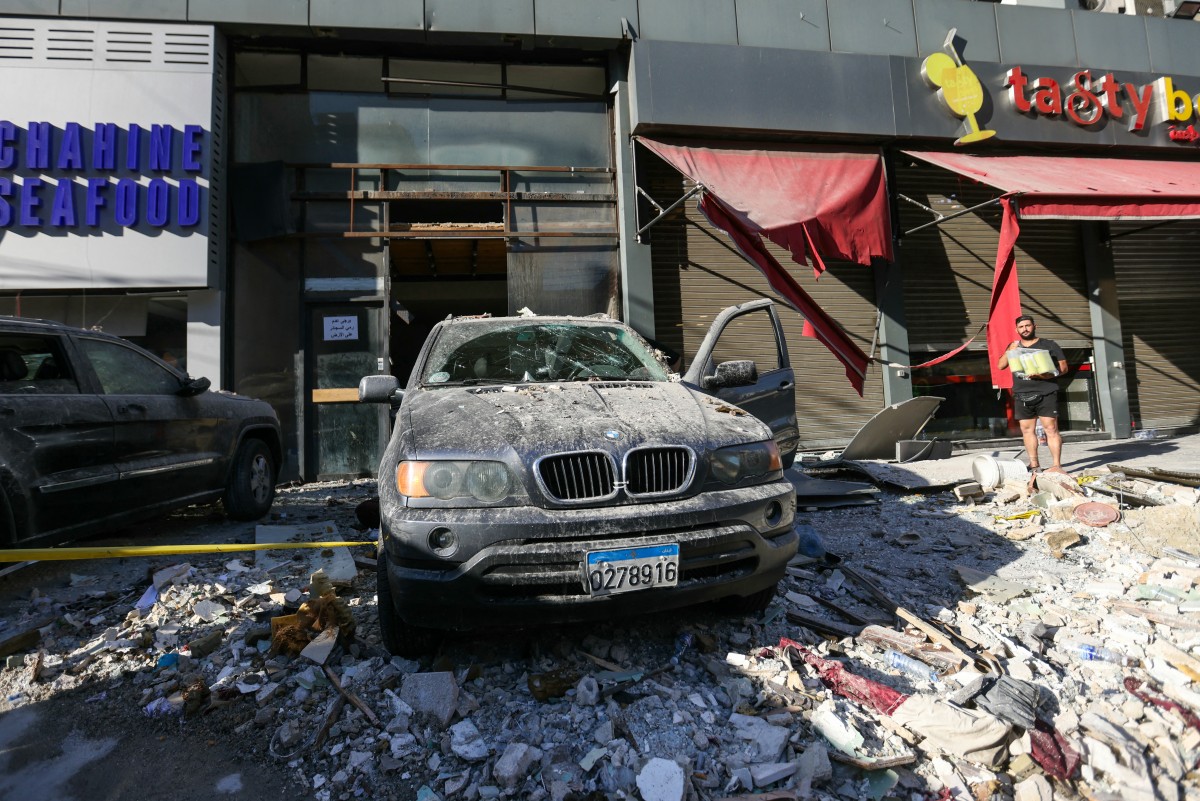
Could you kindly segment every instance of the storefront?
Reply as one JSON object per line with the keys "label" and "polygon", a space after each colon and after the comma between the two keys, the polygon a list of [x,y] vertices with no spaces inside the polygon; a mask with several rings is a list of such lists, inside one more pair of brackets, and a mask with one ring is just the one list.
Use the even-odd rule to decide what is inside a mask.
{"label": "storefront", "polygon": [[[1200,79],[1143,72],[961,61],[962,42],[952,29],[942,49],[922,59],[640,42],[633,49],[633,76],[638,88],[634,132],[701,152],[730,147],[750,154],[780,147],[861,150],[868,141],[887,165],[895,259],[890,265],[835,263],[815,281],[792,259],[791,272],[872,360],[860,403],[845,380],[833,350],[798,335],[803,314],[788,312],[791,347],[804,349],[797,407],[803,445],[815,449],[847,436],[882,404],[928,393],[945,399],[926,433],[962,440],[1016,436],[1009,393],[999,391],[987,323],[1009,342],[1014,314],[996,317],[1000,290],[1010,293],[1008,308],[1036,316],[1039,334],[1062,344],[1069,358],[1059,405],[1063,430],[1127,436],[1132,428],[1193,428],[1200,424],[1200,361],[1186,343],[1187,311],[1197,300],[1196,215],[1200,213],[1195,126],[1200,110],[1188,87]],[[773,294],[762,276],[700,212],[708,187],[703,187],[670,215],[642,209],[654,255],[656,329],[687,355],[696,345],[688,330],[726,299]],[[693,170],[674,168],[652,154],[642,154],[637,181],[662,209],[702,183]],[[999,282],[998,252],[1011,229],[1011,282]],[[707,95],[728,98],[717,114],[696,100],[696,85]],[[780,94],[778,87],[796,87],[794,99]],[[847,296],[863,299],[860,307],[839,300]],[[743,204],[737,210],[753,220],[755,213]]]}
{"label": "storefront", "polygon": [[428,331],[446,315],[510,314],[527,307],[543,314],[620,313],[611,128],[604,62],[555,64],[475,58],[470,61],[396,56],[409,48],[363,45],[355,56],[325,53],[318,45],[265,47],[262,42],[234,49],[232,183],[233,250],[231,270],[234,387],[272,402],[288,430],[296,432],[296,464],[306,477],[372,474],[391,429],[385,409],[357,404],[357,384],[363,375],[390,371],[405,381]]}
{"label": "storefront", "polygon": [[[960,440],[1014,435],[1007,393],[999,392],[986,324],[998,308],[1028,311],[1070,357],[1061,412],[1067,434],[1125,437],[1135,428],[1179,429],[1200,427],[1200,350],[1190,344],[1189,316],[1200,298],[1198,177],[1170,178],[1200,162],[1200,29],[1183,21],[950,0],[877,0],[882,25],[857,4],[802,0],[786,5],[707,0],[698,15],[691,0],[516,1],[500,9],[445,0],[401,0],[384,10],[313,0],[266,0],[252,5],[163,2],[146,11],[160,22],[79,20],[52,4],[0,2],[0,68],[13,77],[0,88],[0,312],[43,316],[123,334],[222,387],[268,399],[279,412],[287,440],[283,478],[371,475],[391,427],[386,412],[355,403],[359,376],[388,371],[405,380],[429,327],[449,314],[610,313],[688,361],[717,310],[764,295],[779,301],[798,384],[799,438],[807,451],[837,447],[882,406],[924,394],[945,399],[927,432]],[[649,144],[743,152],[854,154],[875,164],[879,179],[871,205],[824,203],[843,186],[836,172],[807,185],[779,226],[755,217],[755,177],[742,181],[743,209]],[[1010,158],[1051,157],[1048,177],[986,176]],[[764,333],[747,328],[739,343],[764,366],[775,358]],[[1083,182],[1055,199],[1056,175],[1090,175],[1114,179],[1101,191]],[[126,14],[115,2],[94,4],[89,16]],[[998,257],[1011,245],[1012,267],[998,271]]]}

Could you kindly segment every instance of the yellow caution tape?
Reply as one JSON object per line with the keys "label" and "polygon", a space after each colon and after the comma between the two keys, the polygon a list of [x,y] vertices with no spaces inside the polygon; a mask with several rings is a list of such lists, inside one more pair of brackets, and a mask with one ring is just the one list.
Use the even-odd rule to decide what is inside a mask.
{"label": "yellow caution tape", "polygon": [[0,549],[0,562],[75,560],[210,553],[269,550],[304,549],[321,549],[337,547],[369,546],[376,547],[377,541],[342,541],[338,542],[299,542],[232,544],[215,544],[109,547],[81,547],[26,549]]}
{"label": "yellow caution tape", "polygon": [[1044,513],[1042,509],[1035,509],[1008,516],[997,516],[995,520],[1002,521],[1010,521],[1022,519],[1028,519]]}

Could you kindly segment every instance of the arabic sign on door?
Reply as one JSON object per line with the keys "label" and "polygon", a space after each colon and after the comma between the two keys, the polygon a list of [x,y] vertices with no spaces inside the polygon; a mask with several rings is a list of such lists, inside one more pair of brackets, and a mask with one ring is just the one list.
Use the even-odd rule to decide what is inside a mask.
{"label": "arabic sign on door", "polygon": [[357,315],[345,316],[323,317],[323,323],[324,341],[334,341],[358,340],[359,336]]}

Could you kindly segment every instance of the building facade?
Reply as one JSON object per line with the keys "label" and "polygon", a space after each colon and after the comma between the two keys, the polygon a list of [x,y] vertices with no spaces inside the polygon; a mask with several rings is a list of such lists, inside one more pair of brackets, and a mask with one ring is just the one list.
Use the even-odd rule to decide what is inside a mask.
{"label": "building facade", "polygon": [[[380,371],[406,378],[426,331],[447,314],[610,313],[687,360],[720,307],[777,292],[706,214],[696,178],[656,154],[662,142],[686,151],[854,153],[877,159],[886,178],[888,254],[858,261],[827,255],[819,280],[775,243],[765,247],[868,361],[857,393],[825,343],[804,335],[805,314],[783,309],[798,386],[802,448],[821,449],[843,442],[880,407],[923,393],[945,398],[929,433],[961,439],[1012,436],[1007,399],[992,386],[985,337],[999,247],[1020,217],[1013,246],[1022,306],[1068,353],[1063,429],[1125,438],[1134,428],[1195,429],[1200,423],[1200,352],[1190,345],[1190,312],[1200,298],[1200,185],[1177,186],[1200,161],[1200,29],[1193,20],[1092,10],[1047,0],[1030,5],[949,0],[521,0],[472,5],[451,0],[336,3],[326,0],[90,0],[0,0],[0,99],[0,313],[48,317],[126,335],[223,387],[264,398],[276,406],[289,438],[285,476],[311,478],[372,473],[389,429],[385,412],[355,403],[358,377]],[[742,342],[763,364],[773,358],[750,327]],[[961,352],[928,367],[917,366],[970,342]]]}

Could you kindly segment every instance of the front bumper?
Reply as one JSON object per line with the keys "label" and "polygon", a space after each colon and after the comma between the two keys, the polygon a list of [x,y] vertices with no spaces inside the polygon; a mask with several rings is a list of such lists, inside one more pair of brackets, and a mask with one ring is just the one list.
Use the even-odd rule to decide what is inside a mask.
{"label": "front bumper", "polygon": [[[671,502],[583,509],[549,510],[531,507],[476,509],[432,509],[392,508],[381,520],[387,558],[379,566],[386,570],[398,615],[411,625],[433,628],[460,629],[499,624],[517,625],[591,620],[678,608],[729,596],[748,596],[773,585],[781,578],[798,542],[793,527],[796,494],[788,481],[778,481],[766,485],[708,492]],[[666,544],[680,544],[679,585],[597,597],[589,596],[584,585],[581,565],[587,551]],[[423,543],[438,526],[452,529],[460,544],[455,563],[418,555],[403,543]]]}

